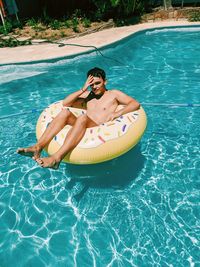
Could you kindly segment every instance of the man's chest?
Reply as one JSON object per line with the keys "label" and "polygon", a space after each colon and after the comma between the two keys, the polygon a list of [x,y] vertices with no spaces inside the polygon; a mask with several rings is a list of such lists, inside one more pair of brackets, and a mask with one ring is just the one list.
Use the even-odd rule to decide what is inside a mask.
{"label": "man's chest", "polygon": [[94,99],[90,100],[87,104],[87,108],[104,109],[108,109],[118,105],[118,103],[116,99],[114,97],[105,95],[106,96],[103,96],[99,99]]}

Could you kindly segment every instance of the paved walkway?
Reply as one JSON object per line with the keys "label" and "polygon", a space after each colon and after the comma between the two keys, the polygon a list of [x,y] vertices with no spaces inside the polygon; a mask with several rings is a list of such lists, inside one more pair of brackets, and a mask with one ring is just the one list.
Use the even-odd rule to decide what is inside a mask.
{"label": "paved walkway", "polygon": [[[58,47],[58,45],[54,44],[43,43],[43,44],[16,47],[14,48],[0,48],[0,64],[19,63],[26,62],[43,60],[52,59],[56,58],[69,56],[85,52],[93,49],[90,48],[85,48],[81,47],[71,46]],[[83,45],[87,46],[92,45],[100,48],[124,38],[136,32],[143,30],[154,28],[166,27],[173,26],[200,25],[199,22],[177,21],[171,20],[173,21],[163,21],[151,23],[147,23],[134,25],[108,29],[80,37],[76,38],[69,39],[65,41],[63,39],[62,43]]]}

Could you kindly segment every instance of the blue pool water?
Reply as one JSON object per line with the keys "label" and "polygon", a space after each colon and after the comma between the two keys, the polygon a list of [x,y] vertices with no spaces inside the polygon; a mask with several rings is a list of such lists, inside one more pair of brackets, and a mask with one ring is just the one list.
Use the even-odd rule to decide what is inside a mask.
{"label": "blue pool water", "polygon": [[[154,30],[140,33],[103,50],[104,57],[95,52],[68,59],[63,59],[40,63],[1,66],[0,87],[0,205],[0,267],[22,266],[85,267],[95,266],[99,267],[136,266],[142,267],[189,266],[200,266],[200,228],[200,193],[200,156],[199,152],[200,142],[200,106],[200,33],[200,27]],[[92,166],[82,166],[62,164],[59,170],[42,169],[31,159],[16,155],[15,149],[35,143],[35,125],[40,112],[50,103],[62,99],[68,94],[80,88],[85,80],[85,71],[95,66],[106,69],[108,80],[108,88],[118,88],[129,94],[142,103],[148,117],[148,127],[140,143],[128,153],[114,160]],[[197,106],[177,106],[188,103],[197,104]]]}

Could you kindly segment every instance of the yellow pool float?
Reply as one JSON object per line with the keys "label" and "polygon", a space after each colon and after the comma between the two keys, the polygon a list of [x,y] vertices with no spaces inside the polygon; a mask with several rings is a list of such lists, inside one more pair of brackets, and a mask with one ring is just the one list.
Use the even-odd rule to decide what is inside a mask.
{"label": "yellow pool float", "polygon": [[[87,129],[85,135],[77,146],[71,152],[67,154],[63,160],[63,162],[78,164],[93,164],[103,162],[117,157],[125,153],[136,145],[141,138],[145,130],[147,123],[146,115],[144,110],[141,106],[137,111],[130,112],[112,121],[104,123],[98,126]],[[63,109],[62,101],[59,101],[52,104],[43,111],[39,117],[36,127],[36,133],[37,139],[39,139],[53,119]],[[53,139],[45,149],[48,154],[51,155],[55,153],[62,145],[69,130],[72,126],[66,125]],[[87,110],[70,107],[69,110],[76,116],[86,113]]]}

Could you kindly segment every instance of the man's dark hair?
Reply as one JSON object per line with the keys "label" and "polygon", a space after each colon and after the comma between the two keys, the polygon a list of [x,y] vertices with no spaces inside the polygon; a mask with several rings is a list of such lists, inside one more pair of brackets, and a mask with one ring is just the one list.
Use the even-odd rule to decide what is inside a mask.
{"label": "man's dark hair", "polygon": [[87,74],[87,78],[90,74],[91,75],[95,77],[101,77],[104,81],[106,79],[106,75],[104,70],[97,67],[94,68],[89,70]]}

